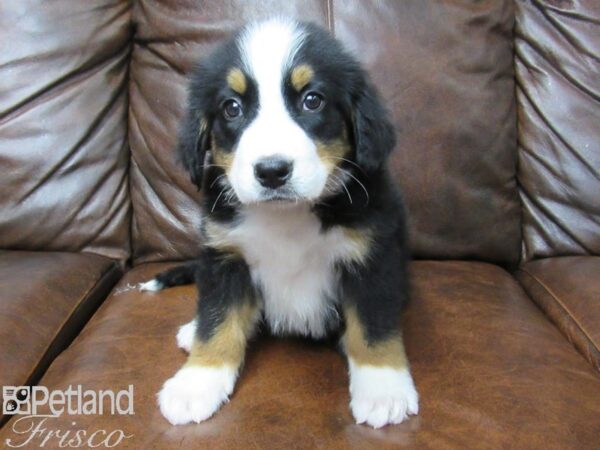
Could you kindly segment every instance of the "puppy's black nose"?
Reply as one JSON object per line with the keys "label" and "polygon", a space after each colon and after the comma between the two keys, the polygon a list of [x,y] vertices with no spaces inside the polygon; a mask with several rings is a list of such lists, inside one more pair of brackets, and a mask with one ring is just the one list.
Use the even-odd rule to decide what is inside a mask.
{"label": "puppy's black nose", "polygon": [[275,157],[274,157],[260,159],[254,166],[254,173],[256,178],[262,186],[274,189],[284,185],[291,176],[293,168],[293,163],[287,160]]}

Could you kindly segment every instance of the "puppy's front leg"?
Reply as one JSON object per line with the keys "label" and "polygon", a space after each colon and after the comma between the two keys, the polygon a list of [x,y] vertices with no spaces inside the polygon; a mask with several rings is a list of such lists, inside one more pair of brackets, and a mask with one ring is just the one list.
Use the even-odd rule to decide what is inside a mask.
{"label": "puppy's front leg", "polygon": [[348,359],[350,382],[351,410],[357,423],[366,423],[375,428],[400,423],[411,415],[418,413],[418,397],[409,368],[399,325],[400,314],[408,295],[408,282],[406,272],[406,263],[402,260],[400,252],[393,246],[378,253],[373,253],[372,257],[361,266],[345,273],[344,278],[345,300],[343,306],[346,327],[341,341]]}
{"label": "puppy's front leg", "polygon": [[365,328],[355,308],[345,308],[346,330],[342,340],[348,358],[350,381],[351,410],[357,423],[366,423],[376,428],[389,424],[396,424],[402,422],[410,415],[418,413],[418,395],[411,376],[401,336],[399,331],[381,339],[369,340],[365,334]]}
{"label": "puppy's front leg", "polygon": [[236,379],[244,358],[246,343],[255,328],[259,313],[254,297],[247,265],[242,261],[228,258],[222,258],[208,250],[197,279],[201,293],[196,321],[197,328],[187,362],[183,366],[173,377],[166,382],[158,395],[160,409],[165,418],[174,425],[203,421],[211,417],[228,398],[233,391]]}

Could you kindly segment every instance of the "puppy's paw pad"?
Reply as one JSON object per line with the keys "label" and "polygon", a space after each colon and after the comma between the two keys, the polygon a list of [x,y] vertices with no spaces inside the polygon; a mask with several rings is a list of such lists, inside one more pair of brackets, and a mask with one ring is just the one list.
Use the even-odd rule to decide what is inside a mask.
{"label": "puppy's paw pad", "polygon": [[164,287],[163,283],[157,280],[157,279],[153,279],[146,282],[140,283],[138,284],[138,288],[140,291],[144,291],[155,292],[162,290]]}
{"label": "puppy's paw pad", "polygon": [[178,347],[182,349],[188,353],[191,351],[192,346],[196,332],[197,324],[196,320],[192,320],[192,321],[186,324],[181,326],[178,331],[176,338]]}
{"label": "puppy's paw pad", "polygon": [[398,424],[407,419],[409,415],[418,415],[418,395],[408,369],[398,370],[390,368],[383,368],[359,366],[351,370],[351,401],[350,406],[354,417],[357,423],[365,423],[375,428],[379,428],[389,424]]}
{"label": "puppy's paw pad", "polygon": [[232,369],[226,368],[200,367],[186,367],[179,370],[173,377],[166,381],[162,389],[158,394],[158,403],[162,414],[172,425],[179,425],[193,422],[198,423],[210,418],[228,398],[232,391],[235,379],[235,373]]}

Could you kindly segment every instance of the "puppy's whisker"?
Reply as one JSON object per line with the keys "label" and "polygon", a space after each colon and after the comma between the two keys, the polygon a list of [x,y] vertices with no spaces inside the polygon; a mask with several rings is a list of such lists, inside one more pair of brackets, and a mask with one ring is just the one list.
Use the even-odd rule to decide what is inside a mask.
{"label": "puppy's whisker", "polygon": [[226,174],[222,174],[217,177],[213,181],[209,187],[210,188],[212,188],[217,181],[226,176]]}
{"label": "puppy's whisker", "polygon": [[370,198],[368,191],[364,185],[364,184],[348,171],[339,167],[335,167],[339,170],[356,181],[361,187],[364,190],[367,200],[365,205],[369,204]]}
{"label": "puppy's whisker", "polygon": [[332,174],[330,174],[341,186],[345,191],[349,199],[350,204],[353,204],[353,201],[350,193],[346,185],[342,179]]}
{"label": "puppy's whisker", "polygon": [[327,155],[323,158],[328,159],[330,159],[331,158],[344,161],[356,167],[360,170],[363,171],[361,167],[356,163],[346,158],[334,156],[332,155]]}
{"label": "puppy's whisker", "polygon": [[211,213],[215,211],[214,210],[221,196],[226,190],[228,188],[223,188],[218,195],[215,201],[212,206],[211,211]]}
{"label": "puppy's whisker", "polygon": [[225,202],[229,205],[233,205],[237,204],[237,200],[235,196],[235,190],[234,192],[233,188],[229,188],[226,195],[225,200]]}
{"label": "puppy's whisker", "polygon": [[204,168],[210,168],[215,167],[220,168],[226,170],[230,168],[228,165],[221,165],[213,163],[209,164],[204,165]]}

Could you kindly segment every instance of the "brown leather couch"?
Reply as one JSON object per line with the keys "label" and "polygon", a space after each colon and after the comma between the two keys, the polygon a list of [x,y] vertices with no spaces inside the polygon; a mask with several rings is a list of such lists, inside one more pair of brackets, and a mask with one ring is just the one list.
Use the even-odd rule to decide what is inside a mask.
{"label": "brown leather couch", "polygon": [[[0,249],[0,385],[40,384],[54,390],[80,384],[87,389],[122,389],[133,383],[135,415],[62,416],[45,422],[47,430],[123,431],[129,436],[118,448],[476,448],[597,448],[600,444],[600,70],[600,8],[597,0],[491,0],[485,1],[383,0],[221,1],[17,0],[0,2]],[[160,270],[198,253],[199,194],[173,159],[174,140],[185,102],[186,75],[194,62],[239,24],[277,12],[315,21],[331,29],[368,68],[394,116],[399,138],[392,166],[404,190],[411,216],[413,298],[402,323],[414,378],[421,397],[420,414],[401,425],[375,430],[354,424],[349,410],[346,367],[332,344],[261,336],[253,343],[232,401],[205,424],[173,427],[159,414],[154,395],[186,357],[175,345],[176,328],[192,318],[197,291],[192,285],[155,293],[139,293],[134,287]],[[3,416],[0,445],[24,441],[14,430],[16,417]],[[58,448],[58,441],[51,436],[45,448]],[[39,438],[26,445],[37,449]]]}

